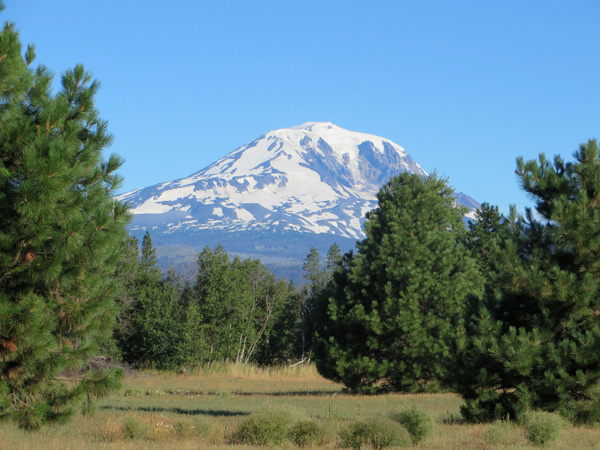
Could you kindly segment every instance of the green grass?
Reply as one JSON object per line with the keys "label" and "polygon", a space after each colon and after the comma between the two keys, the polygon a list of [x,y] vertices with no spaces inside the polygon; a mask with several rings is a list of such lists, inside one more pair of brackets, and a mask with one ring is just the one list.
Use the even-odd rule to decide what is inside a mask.
{"label": "green grass", "polygon": [[[522,426],[497,424],[479,425],[464,424],[456,420],[462,400],[457,395],[443,394],[356,396],[343,393],[342,387],[319,377],[313,367],[282,371],[222,366],[185,375],[156,372],[145,372],[134,378],[125,378],[123,389],[99,402],[96,415],[92,417],[76,416],[69,424],[48,427],[36,432],[21,431],[13,423],[0,423],[0,450],[25,449],[69,450],[74,449],[210,449],[259,449],[268,447],[235,444],[232,438],[245,422],[267,411],[295,411],[291,421],[304,424],[305,430],[296,429],[296,438],[301,435],[319,442],[305,448],[340,449],[341,432],[352,422],[387,418],[395,412],[416,409],[425,412],[437,421],[434,432],[418,446],[423,449],[531,449],[538,448],[529,442]],[[599,449],[600,429],[567,426],[556,440],[547,444],[544,449]],[[292,422],[284,442],[267,448],[296,449]],[[319,432],[307,427],[309,423],[328,431],[325,439],[321,440]],[[416,448],[411,445],[396,448]]]}

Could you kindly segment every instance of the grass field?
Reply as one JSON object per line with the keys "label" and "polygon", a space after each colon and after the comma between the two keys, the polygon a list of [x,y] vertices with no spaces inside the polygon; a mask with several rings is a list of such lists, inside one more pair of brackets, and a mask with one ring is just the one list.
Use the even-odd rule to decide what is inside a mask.
{"label": "grass field", "polygon": [[[232,444],[232,435],[251,414],[269,410],[290,412],[292,417],[314,419],[327,431],[326,443],[313,448],[340,449],[340,430],[353,420],[387,417],[391,413],[412,407],[425,411],[434,417],[437,423],[432,435],[416,447],[424,449],[453,449],[470,450],[538,448],[529,443],[522,427],[502,423],[483,425],[462,424],[459,413],[461,398],[451,394],[356,396],[344,394],[341,386],[321,378],[312,366],[269,370],[249,367],[219,366],[210,370],[181,375],[170,373],[144,372],[124,380],[122,391],[100,401],[94,417],[76,416],[69,424],[52,426],[33,433],[20,430],[12,423],[0,423],[0,449],[41,449],[58,450],[81,449],[212,449],[299,448],[290,442],[268,447]],[[600,428],[566,427],[556,440],[543,448],[551,449],[600,449]],[[411,446],[394,448],[416,448]]]}

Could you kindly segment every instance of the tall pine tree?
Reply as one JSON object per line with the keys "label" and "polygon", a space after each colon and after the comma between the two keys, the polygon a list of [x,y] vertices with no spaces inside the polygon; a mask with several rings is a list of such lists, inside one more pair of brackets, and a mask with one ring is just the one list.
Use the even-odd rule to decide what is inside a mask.
{"label": "tall pine tree", "polygon": [[158,272],[158,268],[156,266],[157,262],[156,251],[152,243],[150,234],[147,230],[142,241],[140,261],[139,262],[139,270],[142,272]]}
{"label": "tall pine tree", "polygon": [[517,419],[530,409],[554,410],[575,421],[597,421],[600,417],[600,407],[595,389],[600,379],[600,202],[600,153],[596,141],[590,141],[576,152],[574,162],[565,163],[559,156],[552,163],[542,154],[537,162],[519,160],[517,171],[524,189],[534,199],[536,214],[528,209],[525,219],[509,221],[513,238],[501,240],[497,274],[501,288],[500,295],[486,296],[469,318],[470,345],[464,355],[465,367],[459,379],[459,390],[467,402],[462,413],[472,421],[487,421],[508,416]]}
{"label": "tall pine tree", "polygon": [[317,325],[318,338],[314,348],[318,369],[324,376],[343,383],[354,391],[372,392],[377,389],[389,389],[403,391],[421,391],[450,378],[457,350],[464,342],[462,323],[463,310],[467,296],[480,293],[480,277],[463,244],[463,210],[455,204],[451,188],[434,174],[425,179],[413,174],[402,173],[386,184],[378,194],[379,207],[367,215],[366,239],[359,243],[356,255],[348,254],[334,273],[326,296],[321,298],[327,303],[317,309],[327,312]]}
{"label": "tall pine tree", "polygon": [[91,374],[65,382],[58,376],[66,369],[79,369],[94,354],[96,338],[111,329],[114,318],[114,299],[117,289],[112,277],[119,259],[118,251],[127,235],[124,226],[128,219],[127,207],[110,197],[122,179],[115,173],[122,160],[114,154],[104,161],[102,152],[111,142],[106,123],[100,119],[94,105],[94,96],[100,85],[79,65],[63,74],[61,90],[55,95],[50,92],[52,76],[44,66],[33,68],[34,50],[30,45],[23,56],[18,34],[13,24],[6,24],[0,34],[0,417],[15,419],[21,427],[36,428],[50,421],[65,419],[71,414],[73,401],[82,400],[88,408],[93,397],[103,394],[116,383],[115,374]]}

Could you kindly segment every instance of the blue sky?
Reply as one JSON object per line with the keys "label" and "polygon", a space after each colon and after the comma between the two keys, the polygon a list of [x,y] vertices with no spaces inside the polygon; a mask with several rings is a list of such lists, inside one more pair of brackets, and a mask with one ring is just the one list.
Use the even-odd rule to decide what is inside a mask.
{"label": "blue sky", "polygon": [[455,189],[507,211],[510,203],[522,208],[529,204],[514,175],[516,156],[533,159],[541,152],[569,159],[580,143],[600,136],[600,67],[598,30],[600,3],[595,0],[415,1],[220,1],[182,0],[160,1],[107,0],[100,2],[72,0],[5,0],[4,20],[15,21],[23,42],[36,44],[38,63],[45,64],[57,75],[81,62],[102,84],[96,103],[116,140],[110,150],[127,159],[120,173],[126,177],[122,192],[189,175],[267,131],[313,121],[330,121],[346,129],[384,136],[401,145],[426,170],[448,176]]}

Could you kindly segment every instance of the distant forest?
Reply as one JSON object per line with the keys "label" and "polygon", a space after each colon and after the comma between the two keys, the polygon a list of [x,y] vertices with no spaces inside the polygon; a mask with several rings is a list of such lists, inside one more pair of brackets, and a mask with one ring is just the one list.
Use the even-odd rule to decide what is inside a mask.
{"label": "distant forest", "polygon": [[221,245],[213,249],[207,247],[197,256],[198,272],[194,280],[182,279],[173,269],[163,272],[156,267],[156,252],[147,231],[140,246],[137,238],[130,238],[123,251],[126,256],[117,276],[122,286],[122,293],[118,299],[117,324],[113,335],[105,337],[101,347],[101,352],[118,360],[123,360],[137,366],[174,369],[199,364],[209,364],[214,361],[229,361],[239,363],[277,364],[308,359],[311,353],[314,330],[313,312],[316,295],[328,282],[335,267],[343,257],[336,243],[330,249],[324,260],[314,247],[307,255],[303,267],[306,282],[299,288],[292,282],[277,278],[260,260],[231,258]]}

